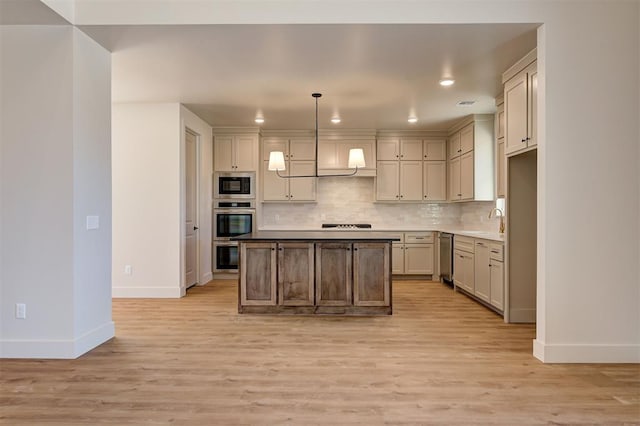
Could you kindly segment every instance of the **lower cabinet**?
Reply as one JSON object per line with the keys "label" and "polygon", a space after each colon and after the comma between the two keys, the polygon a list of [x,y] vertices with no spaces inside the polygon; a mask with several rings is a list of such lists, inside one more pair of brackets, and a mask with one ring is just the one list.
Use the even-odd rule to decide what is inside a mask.
{"label": "lower cabinet", "polygon": [[352,301],[352,244],[348,243],[318,243],[316,246],[316,302],[318,306],[346,306],[351,305]]}
{"label": "lower cabinet", "polygon": [[276,243],[264,242],[258,242],[249,244],[241,244],[240,255],[240,263],[239,267],[242,272],[240,275],[240,304],[248,306],[254,305],[276,305],[277,301],[276,296],[277,273],[276,266]]}
{"label": "lower cabinet", "polygon": [[434,237],[433,232],[411,233],[407,233],[400,234],[401,242],[394,242],[392,252],[392,273],[395,275],[433,275],[434,271]]}
{"label": "lower cabinet", "polygon": [[278,273],[278,303],[287,306],[314,306],[314,283],[315,275],[314,252],[314,243],[303,243],[291,242],[291,243],[278,243],[277,267]]}
{"label": "lower cabinet", "polygon": [[500,312],[504,310],[504,281],[503,244],[498,242],[455,235],[454,246],[454,283],[456,287]]}
{"label": "lower cabinet", "polygon": [[240,290],[239,313],[254,313],[347,314],[391,314],[391,244],[387,242],[353,242],[297,241],[293,242],[241,242],[239,281]]}

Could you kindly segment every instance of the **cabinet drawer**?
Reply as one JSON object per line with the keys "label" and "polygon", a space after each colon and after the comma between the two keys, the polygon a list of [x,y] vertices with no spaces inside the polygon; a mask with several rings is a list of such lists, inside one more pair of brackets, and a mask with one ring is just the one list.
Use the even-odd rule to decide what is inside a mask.
{"label": "cabinet drawer", "polygon": [[503,244],[497,243],[489,243],[490,256],[490,260],[491,259],[499,261],[503,261],[504,259],[504,248]]}
{"label": "cabinet drawer", "polygon": [[423,244],[426,243],[434,243],[434,237],[432,232],[428,232],[426,233],[405,233],[404,238],[404,242],[408,244],[413,243]]}
{"label": "cabinet drawer", "polygon": [[474,253],[474,239],[472,238],[458,235],[454,235],[454,250],[460,250],[465,251],[470,253]]}
{"label": "cabinet drawer", "polygon": [[404,237],[404,233],[395,233],[385,232],[385,236],[386,235],[393,238],[399,238],[399,241],[395,241],[391,242],[395,245],[396,244],[400,244],[404,243],[405,239]]}

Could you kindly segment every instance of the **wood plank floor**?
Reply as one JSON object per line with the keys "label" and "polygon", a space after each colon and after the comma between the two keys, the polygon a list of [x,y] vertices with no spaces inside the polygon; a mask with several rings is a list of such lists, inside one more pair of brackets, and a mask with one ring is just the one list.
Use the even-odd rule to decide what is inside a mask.
{"label": "wood plank floor", "polygon": [[192,289],[184,299],[116,299],[112,305],[117,337],[76,360],[0,360],[0,423],[8,425],[173,424],[186,425],[271,424],[368,424],[640,424],[640,367],[636,365],[544,365],[531,356],[535,327],[528,325],[506,325],[497,315],[437,282],[394,281],[394,315],[389,317],[294,317],[237,315],[236,308],[237,289],[234,281],[215,281],[205,286]]}

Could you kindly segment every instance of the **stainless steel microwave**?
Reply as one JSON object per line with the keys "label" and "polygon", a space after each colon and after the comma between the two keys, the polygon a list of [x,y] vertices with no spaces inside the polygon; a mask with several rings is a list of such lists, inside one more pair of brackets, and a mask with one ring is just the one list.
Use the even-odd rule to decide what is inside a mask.
{"label": "stainless steel microwave", "polygon": [[239,173],[235,172],[215,172],[213,185],[214,189],[214,198],[244,198],[255,199],[256,195],[255,182],[256,178],[254,172]]}

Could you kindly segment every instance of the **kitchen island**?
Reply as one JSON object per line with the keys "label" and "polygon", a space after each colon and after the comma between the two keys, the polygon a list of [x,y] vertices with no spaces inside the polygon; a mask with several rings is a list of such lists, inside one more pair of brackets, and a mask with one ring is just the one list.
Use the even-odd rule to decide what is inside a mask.
{"label": "kitchen island", "polygon": [[257,231],[232,238],[239,243],[238,312],[260,314],[313,314],[336,315],[390,315],[392,311],[391,278],[391,242],[400,240],[386,233],[363,231]]}

